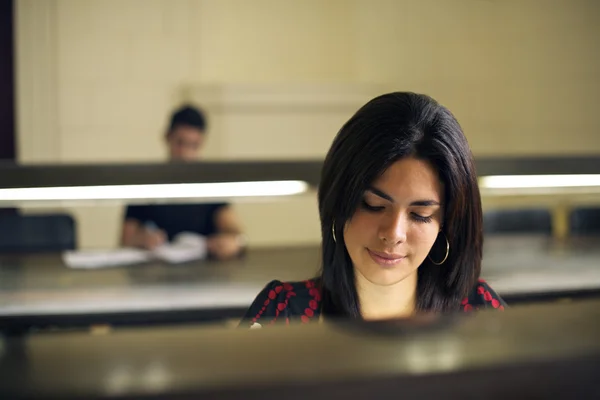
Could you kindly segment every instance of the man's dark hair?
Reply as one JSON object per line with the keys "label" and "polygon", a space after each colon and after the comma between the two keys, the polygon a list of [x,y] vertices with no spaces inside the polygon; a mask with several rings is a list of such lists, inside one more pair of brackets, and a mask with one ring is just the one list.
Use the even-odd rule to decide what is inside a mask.
{"label": "man's dark hair", "polygon": [[203,112],[197,107],[190,105],[185,105],[175,110],[172,114],[167,132],[168,136],[175,128],[182,126],[186,126],[196,128],[205,134],[206,130],[206,118]]}

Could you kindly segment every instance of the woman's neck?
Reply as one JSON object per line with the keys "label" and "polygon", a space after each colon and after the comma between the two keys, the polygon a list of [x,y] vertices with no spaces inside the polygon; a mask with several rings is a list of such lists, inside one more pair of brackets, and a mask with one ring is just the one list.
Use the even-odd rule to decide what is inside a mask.
{"label": "woman's neck", "polygon": [[396,284],[389,286],[382,286],[374,284],[366,279],[357,270],[356,277],[356,287],[360,306],[361,316],[366,320],[376,320],[409,317],[414,314],[416,307],[417,279],[418,275],[416,271],[412,274]]}

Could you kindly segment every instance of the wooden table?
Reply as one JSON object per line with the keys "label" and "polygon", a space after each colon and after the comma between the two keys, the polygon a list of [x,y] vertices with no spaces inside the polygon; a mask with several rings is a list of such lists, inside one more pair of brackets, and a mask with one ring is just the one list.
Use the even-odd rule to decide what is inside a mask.
{"label": "wooden table", "polygon": [[[203,261],[179,265],[169,265],[157,263],[93,270],[78,270],[66,268],[59,255],[5,257],[0,259],[0,325],[13,323],[20,318],[40,318],[46,324],[61,324],[61,319],[83,318],[90,323],[106,321],[128,323],[139,322],[148,324],[151,320],[172,321],[213,319],[217,316],[239,317],[262,288],[273,279],[286,281],[306,279],[315,275],[319,268],[319,249],[315,247],[298,247],[294,248],[258,249],[250,251],[244,259],[224,263]],[[562,247],[555,247],[550,239],[539,237],[497,237],[486,240],[482,276],[503,296],[508,299],[587,291],[600,292],[600,247],[597,242],[581,240]]]}
{"label": "wooden table", "polygon": [[439,398],[450,399],[480,398],[491,399],[535,398],[586,399],[600,397],[600,300],[567,304],[548,304],[512,309],[510,313],[482,312],[475,315],[460,315],[386,323],[337,322],[333,321],[289,328],[282,326],[258,330],[186,327],[123,330],[99,336],[80,333],[38,334],[0,340],[0,398],[73,399],[201,399],[370,399],[374,398],[431,399]]}

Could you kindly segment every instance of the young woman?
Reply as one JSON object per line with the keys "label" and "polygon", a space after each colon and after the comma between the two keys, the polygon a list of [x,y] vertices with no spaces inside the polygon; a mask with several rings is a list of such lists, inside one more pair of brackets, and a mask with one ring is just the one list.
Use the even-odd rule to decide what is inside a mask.
{"label": "young woman", "polygon": [[361,108],[342,128],[335,138],[324,162],[318,196],[322,236],[322,270],[320,276],[301,282],[284,283],[274,280],[258,295],[245,316],[241,326],[260,326],[271,323],[306,323],[334,317],[358,318],[376,320],[407,317],[422,311],[445,312],[467,312],[482,308],[504,309],[505,303],[485,282],[479,279],[482,255],[482,206],[472,154],[459,124],[450,111],[428,96],[412,93],[389,93],[373,99]]}

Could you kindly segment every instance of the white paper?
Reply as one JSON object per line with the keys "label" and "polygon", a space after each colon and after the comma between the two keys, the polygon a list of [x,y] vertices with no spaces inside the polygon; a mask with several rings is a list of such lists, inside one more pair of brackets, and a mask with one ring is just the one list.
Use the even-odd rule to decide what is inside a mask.
{"label": "white paper", "polygon": [[176,236],[172,242],[161,246],[152,251],[154,257],[170,263],[179,263],[206,258],[207,254],[207,247],[206,238],[196,234],[184,232]]}
{"label": "white paper", "polygon": [[89,269],[121,266],[147,262],[153,260],[161,260],[172,264],[176,264],[206,258],[207,254],[207,248],[206,237],[192,233],[185,232],[176,236],[172,242],[163,245],[151,251],[131,248],[127,248],[108,250],[67,251],[63,253],[63,259],[66,265],[71,268]]}
{"label": "white paper", "polygon": [[101,268],[135,264],[149,261],[152,255],[147,251],[135,249],[125,248],[124,249],[106,250],[67,251],[63,253],[63,260],[68,267],[75,268]]}

